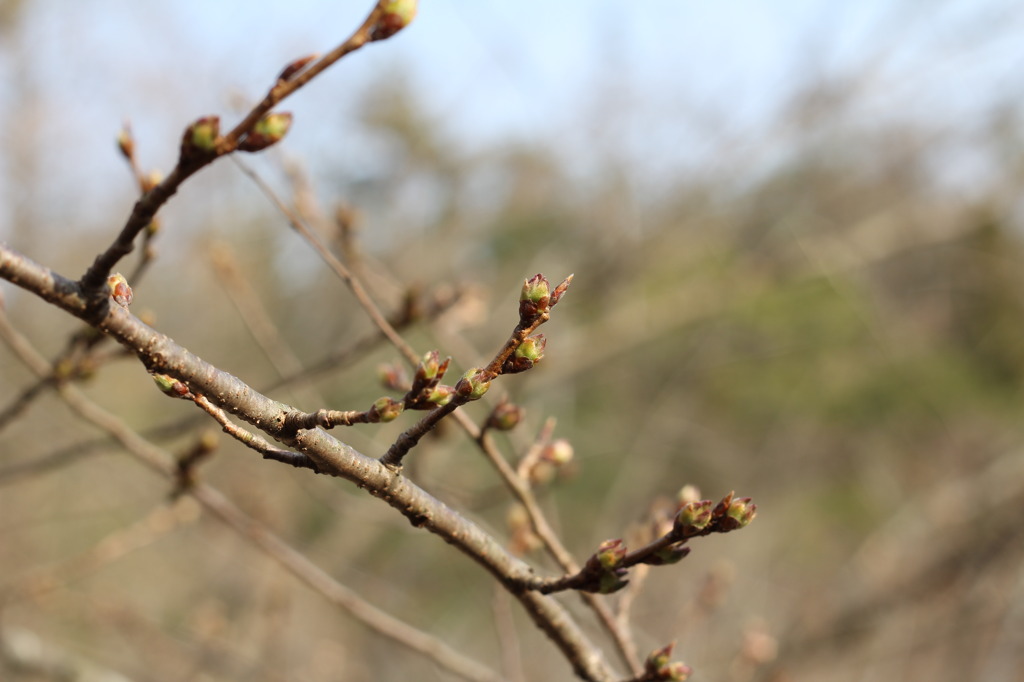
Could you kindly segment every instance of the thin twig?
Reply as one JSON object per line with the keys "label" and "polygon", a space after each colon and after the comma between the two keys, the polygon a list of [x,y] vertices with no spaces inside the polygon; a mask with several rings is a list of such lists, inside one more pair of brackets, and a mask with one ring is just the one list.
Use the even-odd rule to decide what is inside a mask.
{"label": "thin twig", "polygon": [[[378,609],[338,582],[277,536],[265,525],[246,515],[217,490],[209,485],[197,483],[187,490],[204,508],[255,545],[305,583],[374,631],[429,658],[441,666],[465,679],[480,682],[496,682],[501,679],[497,673],[466,657],[437,639]],[[137,459],[168,479],[176,475],[172,455],[143,439],[122,421],[93,402],[73,386],[64,386],[59,393],[72,410],[81,417],[104,430]],[[48,370],[46,361],[29,346],[21,345],[17,353],[19,358],[37,374],[45,374]],[[112,555],[105,548],[100,558]],[[0,320],[7,321],[1,309]],[[94,564],[96,559],[90,559],[88,565]],[[118,547],[127,545],[119,542]]]}

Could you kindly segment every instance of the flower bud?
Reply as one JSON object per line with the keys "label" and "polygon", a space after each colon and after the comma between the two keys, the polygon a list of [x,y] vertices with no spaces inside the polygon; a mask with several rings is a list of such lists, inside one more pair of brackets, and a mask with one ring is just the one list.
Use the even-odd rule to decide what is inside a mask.
{"label": "flower bud", "polygon": [[544,460],[562,466],[571,462],[574,456],[574,449],[570,442],[564,438],[559,438],[547,444],[542,450],[540,456]]}
{"label": "flower bud", "polygon": [[701,493],[698,487],[691,484],[687,484],[682,487],[677,494],[676,499],[681,506],[691,502],[696,502],[702,499]]}
{"label": "flower bud", "polygon": [[549,304],[552,307],[557,304],[569,287],[575,275],[571,274],[558,285],[550,295]]}
{"label": "flower bud", "polygon": [[417,0],[379,0],[378,7],[381,11],[380,17],[375,26],[370,30],[370,41],[382,40],[390,37],[410,24],[416,16],[418,4]]}
{"label": "flower bud", "polygon": [[676,516],[675,525],[676,532],[681,532],[685,534],[690,534],[702,530],[708,526],[712,519],[712,508],[714,503],[708,499],[703,501],[691,502],[684,505],[679,511]]}
{"label": "flower bud", "polygon": [[487,391],[493,378],[488,372],[482,369],[471,369],[465,373],[461,379],[457,382],[454,388],[455,393],[463,399],[467,401],[472,401],[481,398]]}
{"label": "flower bud", "polygon": [[403,367],[397,365],[392,363],[385,363],[378,366],[378,376],[381,383],[385,388],[396,391],[405,391],[408,387],[409,383]]}
{"label": "flower bud", "polygon": [[538,315],[548,311],[550,303],[550,286],[548,280],[540,273],[525,281],[521,292],[519,312],[522,321],[534,320]]}
{"label": "flower bud", "polygon": [[115,302],[122,307],[127,308],[131,303],[133,299],[133,293],[124,276],[120,273],[114,273],[108,277],[107,283],[110,294]]}
{"label": "flower bud", "polygon": [[602,568],[608,570],[616,568],[622,561],[628,552],[626,545],[622,539],[612,539],[604,541],[600,544],[597,550],[588,563],[594,562]]}
{"label": "flower bud", "polygon": [[372,423],[378,422],[383,423],[394,421],[402,412],[404,408],[403,403],[395,400],[389,397],[382,397],[375,402],[369,411],[369,421]]}
{"label": "flower bud", "polygon": [[193,161],[211,156],[215,153],[216,145],[219,138],[219,116],[208,116],[199,119],[189,126],[183,135],[180,153],[181,161]]}
{"label": "flower bud", "polygon": [[677,563],[690,554],[691,548],[680,543],[677,543],[658,550],[652,555],[642,562],[649,565],[669,565]]}
{"label": "flower bud", "polygon": [[126,123],[117,136],[117,141],[118,149],[125,158],[130,161],[134,156],[134,142],[130,128]]}
{"label": "flower bud", "polygon": [[290,80],[310,63],[318,58],[318,54],[312,54],[295,60],[288,64],[279,75],[277,79],[278,82],[285,82]]}
{"label": "flower bud", "polygon": [[487,428],[503,431],[509,431],[516,427],[521,421],[524,415],[524,409],[517,405],[507,402],[502,402],[494,408],[486,423]]}
{"label": "flower bud", "polygon": [[756,517],[757,505],[751,502],[751,498],[747,497],[732,500],[726,513],[726,517],[723,521],[723,530],[733,530],[747,526]]}
{"label": "flower bud", "polygon": [[674,682],[682,682],[688,679],[692,673],[692,668],[680,662],[676,661],[671,663],[660,670],[661,679],[668,680]]}
{"label": "flower bud", "polygon": [[455,390],[453,387],[446,385],[438,385],[432,389],[430,393],[427,397],[428,401],[437,405],[438,406],[442,406],[446,405],[451,401],[455,394]]}
{"label": "flower bud", "polygon": [[544,334],[538,334],[526,338],[517,348],[515,352],[516,357],[524,358],[535,364],[543,358],[546,345],[546,339]]}
{"label": "flower bud", "polygon": [[284,138],[290,128],[292,121],[292,114],[288,112],[270,113],[265,115],[255,123],[250,131],[238,144],[238,149],[245,152],[256,152],[261,151],[275,144]]}
{"label": "flower bud", "polygon": [[648,656],[644,663],[645,670],[649,673],[656,673],[670,663],[672,653],[674,649],[675,643],[673,642],[659,649],[652,651]]}
{"label": "flower bud", "polygon": [[190,391],[184,383],[169,375],[163,374],[152,374],[153,379],[162,392],[173,397],[183,398],[190,395]]}

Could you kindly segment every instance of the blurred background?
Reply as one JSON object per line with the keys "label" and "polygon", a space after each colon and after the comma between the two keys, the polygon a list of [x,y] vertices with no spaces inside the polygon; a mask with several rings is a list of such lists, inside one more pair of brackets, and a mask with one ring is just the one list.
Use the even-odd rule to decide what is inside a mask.
{"label": "blurred background", "polygon": [[[406,330],[413,347],[452,355],[458,372],[489,358],[513,328],[521,279],[537,272],[576,280],[548,326],[547,358],[535,371],[501,380],[500,391],[527,410],[526,420],[501,445],[514,460],[551,416],[575,449],[574,463],[539,490],[545,507],[580,561],[603,539],[626,536],[657,502],[689,483],[716,500],[731,490],[755,498],[760,516],[742,532],[699,540],[684,563],[650,572],[633,594],[632,623],[641,652],[678,639],[676,654],[703,680],[1024,679],[1024,432],[1021,427],[1024,327],[1020,189],[1024,178],[1024,17],[1010,0],[681,2],[428,0],[405,33],[351,55],[284,104],[296,121],[284,144],[244,160],[283,200],[296,203],[362,274],[385,311],[399,311],[412,290],[426,315]],[[19,399],[35,380],[5,346],[0,349],[0,678],[11,679],[237,680],[454,679],[443,670],[365,629],[185,499],[168,511],[169,483],[138,465],[47,390],[30,402]],[[138,191],[113,141],[129,120],[143,171],[172,169],[183,128],[197,117],[215,113],[232,126],[291,59],[334,47],[363,19],[370,2],[241,3],[1,0],[0,22],[0,238],[30,257],[76,279],[122,226]],[[194,352],[259,389],[303,368],[330,367],[269,394],[304,409],[364,409],[384,393],[378,367],[399,357],[385,344],[348,356],[373,330],[349,294],[238,165],[225,160],[193,177],[162,213],[154,261],[135,287],[134,311]],[[220,444],[200,475],[342,582],[377,605],[497,668],[503,652],[522,652],[512,679],[569,679],[570,671],[551,646],[473,563],[344,482],[266,461],[229,441],[190,404],[162,397],[138,363],[106,349],[84,391],[173,454],[185,452],[208,430]],[[510,508],[498,478],[464,435],[451,427],[413,452],[410,477],[506,539]],[[6,314],[46,357],[56,358],[80,325],[35,298],[3,282]],[[337,434],[367,455],[379,456],[415,415],[387,424]],[[48,651],[76,672],[27,666],[25,651]],[[606,642],[577,600],[563,597],[598,641]],[[529,556],[544,572],[556,570],[542,555]]]}

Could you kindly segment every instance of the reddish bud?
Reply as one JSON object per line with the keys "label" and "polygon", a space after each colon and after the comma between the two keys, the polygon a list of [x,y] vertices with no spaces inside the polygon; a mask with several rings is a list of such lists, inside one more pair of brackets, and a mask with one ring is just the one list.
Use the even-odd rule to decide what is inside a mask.
{"label": "reddish bud", "polygon": [[318,54],[313,54],[295,60],[288,64],[277,77],[278,82],[285,82],[290,80],[301,71],[309,64],[318,58]]}
{"label": "reddish bud", "polygon": [[383,386],[391,390],[398,391],[404,391],[408,389],[409,382],[404,370],[401,366],[385,363],[378,366],[378,376]]}
{"label": "reddish bud", "polygon": [[575,275],[571,274],[557,286],[551,294],[549,303],[552,307],[559,302],[561,298],[568,289]]}
{"label": "reddish bud", "polygon": [[380,0],[377,7],[380,11],[379,18],[375,26],[370,30],[370,41],[382,40],[390,37],[410,24],[416,16],[418,4],[417,0]]}
{"label": "reddish bud", "polygon": [[252,129],[238,144],[238,149],[245,152],[256,152],[261,151],[275,144],[284,138],[291,126],[293,117],[288,111],[280,113],[270,113],[265,115],[255,123]]}
{"label": "reddish bud", "polygon": [[502,431],[509,431],[516,427],[521,421],[524,415],[524,411],[522,407],[508,402],[502,402],[494,408],[486,423],[486,427]]}
{"label": "reddish bud", "polygon": [[115,302],[122,307],[126,308],[131,304],[133,297],[133,293],[124,276],[119,273],[114,273],[108,277],[107,283],[110,294]]}

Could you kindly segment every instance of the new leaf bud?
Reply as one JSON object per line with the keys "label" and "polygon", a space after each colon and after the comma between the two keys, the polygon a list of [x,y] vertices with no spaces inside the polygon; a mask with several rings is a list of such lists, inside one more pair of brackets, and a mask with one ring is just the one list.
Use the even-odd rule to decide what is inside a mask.
{"label": "new leaf bud", "polygon": [[502,431],[509,431],[516,427],[521,421],[524,415],[524,411],[522,407],[508,402],[502,402],[494,408],[486,423],[486,427]]}
{"label": "new leaf bud", "polygon": [[122,307],[127,308],[131,303],[133,299],[133,293],[124,276],[120,273],[114,273],[108,277],[107,283],[110,294],[115,302]]}
{"label": "new leaf bud", "polygon": [[214,154],[219,136],[219,116],[207,116],[197,120],[186,129],[182,139],[180,154],[182,161],[194,161]]}
{"label": "new leaf bud", "polygon": [[528,280],[524,280],[524,284],[521,293],[519,310],[521,321],[533,320],[539,315],[548,311],[550,303],[550,286],[548,281],[542,274],[538,273]]}
{"label": "new leaf bud", "polygon": [[375,26],[371,29],[370,36],[371,41],[383,40],[392,36],[410,24],[416,16],[418,5],[417,0],[379,0],[378,7],[381,11],[380,17]]}
{"label": "new leaf bud", "polygon": [[403,403],[395,400],[389,397],[382,397],[376,401],[371,408],[369,416],[371,422],[375,422],[385,423],[393,421],[401,414],[404,408]]}
{"label": "new leaf bud", "polygon": [[457,382],[454,388],[455,393],[465,400],[470,401],[476,400],[482,397],[490,387],[490,383],[493,378],[489,373],[482,369],[471,369],[465,373],[461,379]]}
{"label": "new leaf bud", "polygon": [[256,152],[261,151],[275,144],[284,138],[291,126],[293,117],[288,111],[280,113],[269,113],[265,115],[254,124],[252,130],[238,143],[238,149],[245,152]]}
{"label": "new leaf bud", "polygon": [[690,534],[702,530],[708,526],[712,519],[712,508],[714,503],[708,500],[685,503],[676,515],[675,524],[676,531],[686,534]]}
{"label": "new leaf bud", "polygon": [[180,398],[187,397],[190,393],[187,385],[175,378],[169,375],[163,374],[153,374],[152,376],[155,382],[162,392],[170,396]]}

